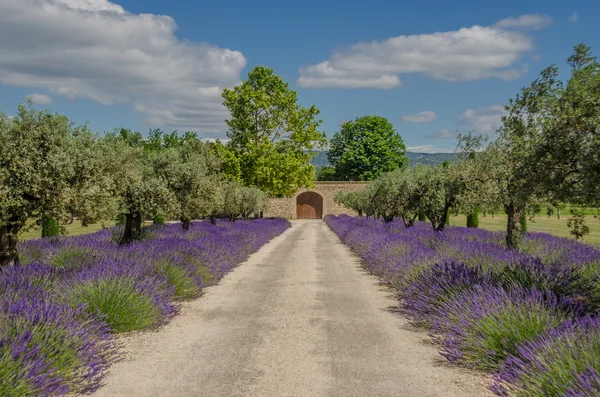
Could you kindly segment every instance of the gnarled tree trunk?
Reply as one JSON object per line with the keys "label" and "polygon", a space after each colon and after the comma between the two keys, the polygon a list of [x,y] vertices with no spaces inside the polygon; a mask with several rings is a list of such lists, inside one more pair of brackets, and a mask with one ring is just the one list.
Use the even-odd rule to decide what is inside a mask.
{"label": "gnarled tree trunk", "polygon": [[20,228],[15,225],[9,225],[4,226],[0,226],[0,268],[4,266],[13,265],[11,264],[18,265],[19,263],[19,259],[17,246],[18,238],[18,232]]}
{"label": "gnarled tree trunk", "polygon": [[141,232],[142,217],[141,214],[136,214],[130,213],[125,215],[125,219],[126,217],[124,231],[123,235],[119,241],[119,245],[129,244],[134,241],[138,240]]}
{"label": "gnarled tree trunk", "polygon": [[522,235],[521,224],[521,218],[524,212],[524,208],[517,206],[513,201],[509,201],[511,202],[505,206],[505,211],[507,215],[507,223],[506,240],[506,244],[508,249],[517,249],[520,243]]}

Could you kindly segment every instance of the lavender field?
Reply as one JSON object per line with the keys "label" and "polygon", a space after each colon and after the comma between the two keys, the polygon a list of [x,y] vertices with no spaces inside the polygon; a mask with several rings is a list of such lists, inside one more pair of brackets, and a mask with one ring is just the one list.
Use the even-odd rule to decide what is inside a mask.
{"label": "lavender field", "polygon": [[371,219],[342,216],[327,216],[325,220],[329,226],[361,259],[362,265],[396,291],[400,307],[414,325],[427,329],[441,352],[450,362],[492,374],[490,389],[499,396],[600,396],[600,250],[574,241],[541,233],[530,233],[525,236],[519,251],[504,249],[504,234],[477,229],[454,227],[435,233],[429,225],[421,222],[408,229],[400,222],[385,223]]}
{"label": "lavender field", "polygon": [[1,396],[43,396],[93,392],[100,386],[108,368],[123,356],[115,333],[153,329],[163,324],[179,312],[179,302],[198,297],[206,286],[212,285],[263,245],[290,227],[289,221],[281,219],[259,219],[250,221],[218,221],[216,227],[207,222],[193,223],[190,231],[183,231],[180,225],[164,225],[145,228],[143,241],[124,246],[116,244],[121,231],[114,228],[87,235],[33,240],[20,244],[21,266],[4,268],[0,274],[0,390]]}

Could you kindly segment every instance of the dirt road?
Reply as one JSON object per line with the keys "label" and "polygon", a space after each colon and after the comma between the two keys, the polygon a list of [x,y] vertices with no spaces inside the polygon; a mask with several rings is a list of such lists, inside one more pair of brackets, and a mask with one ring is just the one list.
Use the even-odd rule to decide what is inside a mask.
{"label": "dirt road", "polygon": [[156,332],[136,334],[123,338],[128,354],[126,360],[113,366],[106,385],[95,396],[255,396],[259,397],[282,396],[487,396],[484,379],[464,370],[447,366],[423,332],[412,330],[403,318],[390,310],[395,304],[393,296],[360,268],[355,258],[322,221],[296,221],[292,228],[266,245],[246,262],[225,277],[219,285],[208,288],[203,298],[184,304],[181,314],[168,325]]}

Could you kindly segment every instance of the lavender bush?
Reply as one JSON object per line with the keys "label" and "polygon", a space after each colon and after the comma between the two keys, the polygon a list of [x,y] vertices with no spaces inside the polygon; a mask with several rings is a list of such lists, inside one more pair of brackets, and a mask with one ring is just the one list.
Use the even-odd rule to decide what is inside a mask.
{"label": "lavender bush", "polygon": [[441,353],[450,361],[486,371],[497,371],[491,389],[500,396],[600,396],[600,323],[597,318],[600,307],[600,250],[578,242],[541,233],[530,233],[524,237],[519,251],[505,249],[503,233],[457,227],[449,228],[442,232],[434,232],[427,224],[418,223],[408,229],[400,222],[385,223],[372,219],[343,216],[326,216],[327,225],[360,257],[363,266],[397,291],[401,308],[413,324],[427,328],[440,347]]}
{"label": "lavender bush", "polygon": [[142,242],[120,247],[113,237],[114,231],[110,229],[82,236],[34,240],[21,243],[20,250],[25,266],[4,268],[0,274],[0,395],[21,396],[49,396],[92,392],[98,388],[110,365],[121,357],[114,333],[150,329],[165,323],[178,312],[178,301],[198,297],[205,286],[213,284],[267,242],[287,229],[290,223],[282,218],[232,222],[218,221],[216,227],[207,222],[192,223],[190,231],[181,231],[181,225],[160,225],[149,227]]}
{"label": "lavender bush", "polygon": [[568,321],[558,327],[553,329],[536,339],[523,344],[518,349],[518,353],[508,358],[499,371],[494,376],[493,390],[499,395],[538,396],[558,396],[587,397],[600,396],[600,318],[586,317]]}

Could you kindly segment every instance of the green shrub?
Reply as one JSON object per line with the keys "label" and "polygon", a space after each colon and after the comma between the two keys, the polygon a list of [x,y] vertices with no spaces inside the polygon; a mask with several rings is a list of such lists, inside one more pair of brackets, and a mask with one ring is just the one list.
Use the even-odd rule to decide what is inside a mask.
{"label": "green shrub", "polygon": [[54,218],[45,214],[42,218],[42,238],[49,237],[60,236],[60,227],[58,221]]}
{"label": "green shrub", "polygon": [[471,214],[467,215],[467,227],[470,228],[478,228],[479,226],[479,209],[475,208]]}
{"label": "green shrub", "polygon": [[93,316],[100,316],[114,332],[118,333],[149,329],[158,326],[161,321],[161,312],[154,302],[152,297],[141,293],[136,287],[134,277],[118,277],[116,278],[104,278],[77,283],[70,287],[69,296],[71,303],[76,306],[83,303],[87,305],[85,310]]}
{"label": "green shrub", "polygon": [[160,214],[157,214],[153,219],[153,223],[159,225],[165,224],[165,220],[164,215]]}

